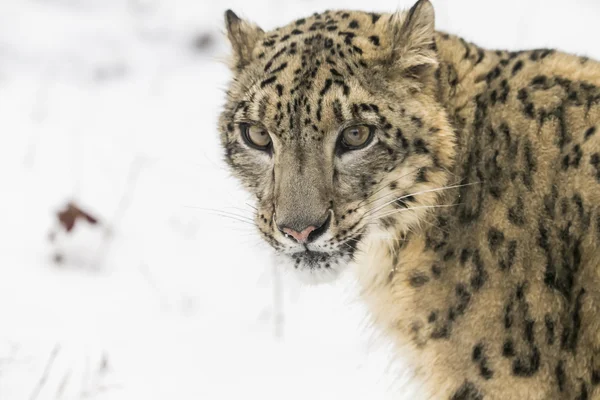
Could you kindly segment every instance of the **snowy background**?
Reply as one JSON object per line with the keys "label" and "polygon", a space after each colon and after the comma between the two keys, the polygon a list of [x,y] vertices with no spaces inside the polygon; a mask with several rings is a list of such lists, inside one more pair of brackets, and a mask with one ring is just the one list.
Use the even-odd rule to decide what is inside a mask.
{"label": "snowy background", "polygon": [[[222,211],[251,217],[250,200],[227,175],[217,143],[216,121],[229,71],[220,61],[229,51],[222,35],[222,14],[228,8],[268,29],[313,12],[331,8],[365,8],[365,2],[357,0],[0,0],[0,399],[238,399],[415,399],[409,370],[388,358],[388,347],[368,325],[349,276],[333,286],[303,287],[275,267],[269,251],[247,222],[223,217]],[[554,47],[600,59],[600,2],[596,0],[560,1],[541,0],[435,0],[438,27],[489,47],[512,48]],[[48,237],[57,227],[56,213],[72,200],[101,221],[99,225],[78,224],[71,233],[58,231],[52,243]],[[371,11],[387,11],[410,6],[410,1],[372,0],[367,3]]]}

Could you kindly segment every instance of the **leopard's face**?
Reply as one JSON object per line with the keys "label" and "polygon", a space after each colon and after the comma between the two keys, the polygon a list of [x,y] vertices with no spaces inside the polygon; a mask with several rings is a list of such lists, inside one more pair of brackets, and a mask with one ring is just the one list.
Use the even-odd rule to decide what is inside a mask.
{"label": "leopard's face", "polygon": [[[435,65],[431,36],[425,50],[409,55],[420,56],[416,65],[399,67],[390,62],[399,30],[403,41],[411,40],[410,28],[422,34],[421,15],[380,16],[364,13],[339,12],[312,16],[269,33],[238,19],[231,11],[226,14],[230,40],[234,49],[234,80],[229,89],[227,103],[220,119],[221,136],[228,162],[234,173],[257,200],[255,222],[263,238],[308,281],[320,281],[332,279],[349,263],[369,238],[385,236],[388,230],[409,230],[436,200],[435,188],[445,184],[445,168],[451,160],[453,152],[450,130],[444,113],[427,89],[433,80]],[[411,47],[403,43],[403,51]]]}

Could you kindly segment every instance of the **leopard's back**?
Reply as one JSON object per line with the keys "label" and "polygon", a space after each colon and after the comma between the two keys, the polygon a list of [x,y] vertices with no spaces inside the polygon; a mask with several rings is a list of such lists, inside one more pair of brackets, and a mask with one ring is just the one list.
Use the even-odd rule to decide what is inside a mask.
{"label": "leopard's back", "polygon": [[[440,213],[426,240],[426,247],[438,253],[440,275],[423,293],[415,295],[422,307],[431,298],[439,298],[428,310],[426,329],[437,353],[458,348],[469,348],[462,360],[448,366],[472,377],[455,392],[478,393],[487,398],[585,399],[600,397],[600,322],[598,311],[600,304],[600,90],[600,64],[592,60],[545,49],[521,52],[485,51],[456,38],[443,35],[439,39],[454,44],[454,57],[468,57],[468,63],[446,64],[449,90],[455,90],[450,116],[456,128],[460,151],[453,174],[461,185],[456,194],[457,207]],[[440,310],[440,298],[445,298],[448,306]],[[466,69],[476,73],[464,74],[461,65]]]}

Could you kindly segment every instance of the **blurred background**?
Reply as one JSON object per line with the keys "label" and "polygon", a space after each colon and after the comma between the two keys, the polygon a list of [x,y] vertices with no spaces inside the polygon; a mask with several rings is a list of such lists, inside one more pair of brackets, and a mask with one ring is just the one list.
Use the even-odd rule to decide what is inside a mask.
{"label": "blurred background", "polygon": [[[229,73],[222,61],[229,51],[222,32],[223,13],[228,7],[267,30],[313,12],[338,8],[390,11],[411,6],[412,1],[379,0],[245,0],[0,0],[0,399],[227,399],[260,397],[264,399],[416,399],[417,389],[402,361],[389,358],[389,345],[370,327],[350,276],[331,286],[303,287],[275,265],[268,250],[245,218],[252,217],[252,201],[227,174],[218,145],[216,123]],[[600,59],[600,2],[596,0],[485,0],[434,0],[438,28],[488,47],[513,49],[551,47]]]}

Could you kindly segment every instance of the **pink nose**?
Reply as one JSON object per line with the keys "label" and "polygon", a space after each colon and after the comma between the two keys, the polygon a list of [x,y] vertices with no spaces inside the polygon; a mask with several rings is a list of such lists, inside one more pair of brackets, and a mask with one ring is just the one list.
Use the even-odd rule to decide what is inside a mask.
{"label": "pink nose", "polygon": [[286,234],[291,236],[299,243],[305,243],[309,237],[310,233],[317,229],[315,226],[310,226],[306,228],[301,232],[298,232],[292,229],[288,228],[283,228],[282,231]]}

